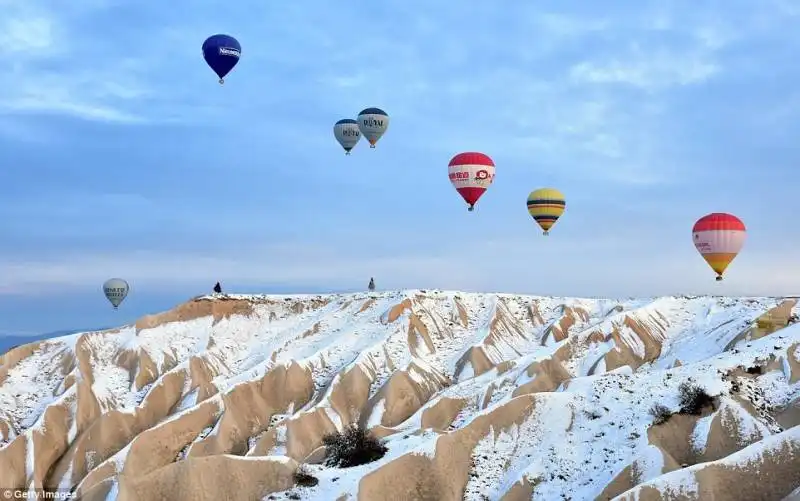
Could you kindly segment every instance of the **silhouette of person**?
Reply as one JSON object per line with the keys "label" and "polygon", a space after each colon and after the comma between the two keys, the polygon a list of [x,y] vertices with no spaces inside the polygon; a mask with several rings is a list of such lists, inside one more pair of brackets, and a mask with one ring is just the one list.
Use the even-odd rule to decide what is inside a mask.
{"label": "silhouette of person", "polygon": [[217,282],[214,287],[213,289],[215,293],[221,293],[222,291],[221,286],[219,282]]}
{"label": "silhouette of person", "polygon": [[370,291],[374,291],[375,289],[375,285],[374,278],[371,278],[369,283],[368,288]]}

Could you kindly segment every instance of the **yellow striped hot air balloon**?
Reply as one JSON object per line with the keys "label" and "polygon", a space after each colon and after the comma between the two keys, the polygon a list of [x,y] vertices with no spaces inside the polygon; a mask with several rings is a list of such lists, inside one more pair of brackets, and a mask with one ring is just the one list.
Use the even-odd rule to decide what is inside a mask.
{"label": "yellow striped hot air balloon", "polygon": [[529,213],[543,230],[543,235],[548,235],[550,228],[554,225],[565,210],[566,205],[564,195],[558,190],[551,188],[542,188],[532,191],[529,195],[527,201],[527,207]]}

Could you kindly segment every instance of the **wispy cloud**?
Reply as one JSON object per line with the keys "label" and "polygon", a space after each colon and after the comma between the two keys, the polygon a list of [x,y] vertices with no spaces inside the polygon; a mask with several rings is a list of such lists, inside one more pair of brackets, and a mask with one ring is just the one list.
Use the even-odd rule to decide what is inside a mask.
{"label": "wispy cloud", "polygon": [[650,91],[655,91],[675,86],[681,86],[704,82],[720,72],[720,66],[701,54],[678,54],[665,51],[646,51],[634,46],[627,60],[614,59],[603,63],[583,62],[571,67],[570,74],[573,80],[579,82],[609,84],[624,84]]}
{"label": "wispy cloud", "polygon": [[70,115],[81,119],[124,124],[139,123],[145,120],[136,104],[150,93],[143,79],[145,66],[134,59],[116,54],[110,58],[102,56],[114,44],[114,40],[103,40],[82,28],[78,21],[90,21],[94,13],[110,5],[102,2],[89,2],[78,8],[54,9],[49,3],[34,1],[28,2],[5,2],[3,19],[0,23],[1,37],[0,54],[8,63],[8,70],[0,85],[0,109],[6,113],[44,113]]}
{"label": "wispy cloud", "polygon": [[46,16],[33,14],[27,16],[6,18],[2,22],[2,34],[0,38],[2,42],[2,52],[7,56],[18,56],[33,57],[52,54],[57,48],[55,41],[53,20]]}
{"label": "wispy cloud", "polygon": [[673,87],[704,83],[724,70],[720,55],[734,38],[733,33],[714,22],[688,22],[682,19],[676,20],[667,12],[661,10],[646,15],[647,22],[640,28],[628,32],[627,43],[601,54],[573,65],[569,72],[572,82],[592,84],[621,84],[651,92],[663,91]]}

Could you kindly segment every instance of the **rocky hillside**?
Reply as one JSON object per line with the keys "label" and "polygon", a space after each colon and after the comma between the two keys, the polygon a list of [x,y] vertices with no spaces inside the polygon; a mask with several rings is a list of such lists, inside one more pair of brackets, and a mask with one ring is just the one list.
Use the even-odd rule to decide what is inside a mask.
{"label": "rocky hillside", "polygon": [[[216,500],[290,499],[395,501],[530,500],[791,499],[800,487],[800,325],[789,325],[796,300],[788,298],[672,297],[621,300],[560,298],[415,290],[368,294],[304,296],[204,296],[119,329],[81,333],[17,347],[0,358],[0,487],[73,489],[84,500]],[[327,466],[323,436],[357,423],[383,438],[388,452],[375,462],[347,468]]]}

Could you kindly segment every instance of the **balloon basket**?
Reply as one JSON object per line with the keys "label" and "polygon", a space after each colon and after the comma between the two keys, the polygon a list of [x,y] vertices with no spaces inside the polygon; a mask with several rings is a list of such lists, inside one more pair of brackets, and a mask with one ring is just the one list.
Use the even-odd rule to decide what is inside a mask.
{"label": "balloon basket", "polygon": [[373,149],[376,148],[375,144],[371,144],[370,147],[371,148]]}
{"label": "balloon basket", "polygon": [[223,85],[224,83],[224,79],[219,79],[219,81],[218,81],[220,85]]}
{"label": "balloon basket", "polygon": [[718,282],[722,281],[723,279],[724,278],[720,275],[721,276],[717,276],[715,280]]}
{"label": "balloon basket", "polygon": [[544,231],[543,234],[545,236],[549,236],[549,232],[548,231]]}
{"label": "balloon basket", "polygon": [[346,150],[345,155],[349,155],[348,156],[351,154],[348,150],[347,152]]}
{"label": "balloon basket", "polygon": [[474,206],[469,206],[468,209],[469,213],[470,212],[474,211]]}

